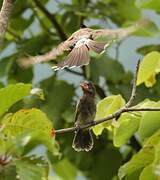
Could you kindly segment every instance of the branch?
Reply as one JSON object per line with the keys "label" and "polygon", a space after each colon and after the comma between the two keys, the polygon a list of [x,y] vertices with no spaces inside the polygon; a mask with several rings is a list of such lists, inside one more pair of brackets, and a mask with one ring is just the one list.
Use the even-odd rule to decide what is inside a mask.
{"label": "branch", "polygon": [[71,69],[67,68],[64,69],[64,70],[71,73],[76,75],[83,76],[83,73],[75,71]]}
{"label": "branch", "polygon": [[139,60],[136,67],[136,72],[134,77],[132,91],[131,96],[129,100],[124,107],[121,108],[112,114],[107,116],[107,117],[101,119],[94,121],[96,120],[91,121],[88,123],[84,125],[79,126],[81,127],[76,127],[76,126],[68,128],[56,130],[54,130],[54,134],[57,135],[66,133],[73,132],[79,129],[84,129],[95,126],[102,123],[118,117],[122,114],[126,112],[141,111],[160,111],[160,108],[138,108],[130,107],[133,102],[133,101],[135,98],[136,92],[136,88],[137,78],[140,62]]}
{"label": "branch", "polygon": [[22,40],[20,36],[17,34],[15,34],[17,33],[9,29],[5,30],[17,40],[15,41],[21,41]]}
{"label": "branch", "polygon": [[7,27],[9,20],[10,15],[13,8],[14,0],[4,0],[1,8],[0,15],[0,47],[2,46],[3,40],[4,37],[7,29]]}
{"label": "branch", "polygon": [[139,60],[136,67],[136,71],[135,76],[133,82],[133,86],[131,96],[129,100],[126,104],[125,107],[128,108],[131,106],[136,96],[136,87],[138,74],[140,62],[140,60]]}
{"label": "branch", "polygon": [[110,115],[105,118],[94,121],[92,121],[86,124],[79,127],[75,127],[67,128],[63,129],[55,130],[55,134],[57,135],[66,133],[73,132],[79,129],[85,129],[90,127],[95,126],[102,123],[115,118],[119,116],[123,113],[133,111],[160,111],[160,108],[141,108],[137,109],[133,108],[127,108],[123,107],[125,108],[120,109],[114,113]]}

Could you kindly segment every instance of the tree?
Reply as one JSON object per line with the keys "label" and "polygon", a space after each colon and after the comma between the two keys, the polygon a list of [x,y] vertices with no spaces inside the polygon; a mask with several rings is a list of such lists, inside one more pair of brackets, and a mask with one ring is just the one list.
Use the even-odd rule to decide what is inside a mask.
{"label": "tree", "polygon": [[[160,94],[159,85],[160,59],[159,44],[152,43],[141,47],[139,41],[137,44],[139,48],[135,50],[142,56],[136,70],[126,71],[126,64],[132,64],[131,60],[127,57],[128,61],[122,64],[120,54],[127,56],[122,43],[130,38],[123,39],[121,35],[113,39],[109,35],[102,40],[112,40],[112,43],[105,53],[101,55],[91,53],[91,61],[89,65],[84,67],[72,69],[66,69],[57,72],[51,71],[51,66],[64,59],[65,55],[59,57],[55,60],[39,64],[33,65],[25,69],[20,66],[20,62],[26,58],[29,60],[35,57],[43,57],[60,43],[72,34],[83,23],[93,28],[120,28],[131,27],[142,18],[142,14],[146,9],[151,12],[157,13],[157,19],[159,16],[160,2],[155,0],[146,1],[126,0],[101,0],[97,1],[81,0],[73,0],[70,2],[45,0],[13,1],[1,0],[0,4],[3,4],[0,15],[0,23],[5,21],[5,29],[0,26],[0,42],[3,43],[1,47],[0,64],[0,117],[0,179],[7,180],[15,179],[26,180],[52,179],[73,180],[78,178],[96,180],[126,179],[154,180],[160,178],[160,157],[159,153],[160,145],[160,123],[159,119],[160,113],[160,103],[159,98]],[[80,96],[79,86],[79,82],[85,79],[88,79],[94,82],[97,93],[97,111],[94,123],[89,123],[80,128],[93,127],[95,145],[92,151],[78,153],[73,150],[71,146],[74,133],[74,118],[75,106]],[[136,39],[137,37],[141,40],[146,39],[158,38],[159,29],[151,17],[147,27],[143,24],[132,32],[132,40]],[[9,13],[3,13],[5,1],[12,4]],[[134,68],[139,60],[134,56],[135,59]]]}

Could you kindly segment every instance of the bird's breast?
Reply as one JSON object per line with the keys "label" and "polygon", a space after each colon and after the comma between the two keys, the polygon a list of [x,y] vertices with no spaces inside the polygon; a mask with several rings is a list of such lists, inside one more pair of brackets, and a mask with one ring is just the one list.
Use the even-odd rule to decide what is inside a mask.
{"label": "bird's breast", "polygon": [[78,48],[82,46],[83,45],[88,45],[88,44],[90,41],[90,39],[86,37],[82,37],[78,38],[78,39],[75,45],[75,48]]}

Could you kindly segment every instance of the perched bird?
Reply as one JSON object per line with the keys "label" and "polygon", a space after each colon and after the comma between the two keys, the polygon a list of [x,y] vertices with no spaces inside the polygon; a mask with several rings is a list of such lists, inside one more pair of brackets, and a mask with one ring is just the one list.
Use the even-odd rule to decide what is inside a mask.
{"label": "perched bird", "polygon": [[[77,105],[75,119],[75,125],[79,127],[80,126],[90,122],[94,120],[96,112],[96,106],[94,98],[95,98],[95,88],[92,82],[85,81],[80,85],[82,89],[83,93],[83,95],[78,104]],[[93,139],[91,130],[90,128],[88,129],[80,129],[76,130],[72,145],[73,148],[77,151],[88,151],[92,149],[93,145]]]}
{"label": "perched bird", "polygon": [[105,49],[112,41],[106,42],[100,42],[96,40],[100,37],[105,36],[109,37],[109,39],[118,39],[123,38],[143,27],[144,27],[150,23],[151,22],[146,19],[141,19],[131,26],[127,27],[128,28],[108,29],[97,29],[97,30],[89,28],[83,25],[79,30],[75,32],[65,41],[59,44],[58,46],[47,53],[43,55],[39,55],[34,57],[30,56],[26,58],[22,58],[19,62],[19,65],[26,68],[34,64],[51,60],[55,59],[66,51],[69,51],[69,53],[65,60],[59,63],[55,66],[53,66],[53,69],[56,70],[62,69],[66,67],[70,68],[77,67],[88,64],[90,60],[89,53],[90,49],[91,50],[97,53],[102,53]]}

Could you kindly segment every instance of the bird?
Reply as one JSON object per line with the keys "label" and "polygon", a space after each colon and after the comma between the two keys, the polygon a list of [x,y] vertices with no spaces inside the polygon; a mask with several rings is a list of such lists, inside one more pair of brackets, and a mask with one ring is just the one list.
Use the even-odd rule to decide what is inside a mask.
{"label": "bird", "polygon": [[70,68],[79,67],[83,65],[88,65],[90,61],[89,51],[91,50],[99,54],[103,52],[108,45],[109,47],[109,43],[95,41],[96,34],[95,30],[88,28],[84,25],[82,25],[80,30],[79,30],[72,34],[72,36],[64,42],[60,44],[57,48],[57,54],[60,54],[65,51],[70,51],[70,52],[63,62],[58,63],[57,65],[52,67],[55,71],[58,70],[63,69],[66,67]]}
{"label": "bird", "polygon": [[[95,95],[95,88],[92,82],[90,81],[85,81],[79,85],[81,86],[83,92],[83,96],[82,96],[77,104],[75,118],[75,126],[77,127],[81,127],[79,126],[84,125],[87,123],[94,121],[95,116],[96,112]],[[79,152],[81,151],[85,151],[87,152],[91,150],[93,146],[94,142],[93,141],[92,132],[91,128],[83,129],[77,128],[77,129],[75,132],[75,133],[72,145],[75,151]]]}
{"label": "bird", "polygon": [[[148,19],[141,19],[138,21],[130,26],[125,28],[111,29],[94,29],[87,27],[83,24],[82,24],[80,29],[75,32],[66,40],[62,42],[56,47],[54,48],[50,51],[45,54],[41,55],[25,57],[21,59],[18,60],[18,64],[23,68],[27,68],[34,64],[42,62],[46,62],[57,58],[65,52],[68,51],[69,53],[65,59],[63,61],[52,67],[55,71],[58,70],[63,69],[67,67],[70,68],[79,67],[84,65],[88,65],[90,61],[89,51],[91,50],[99,54],[104,52],[107,47],[115,40],[123,38],[136,31],[141,28],[145,27],[151,23]],[[108,37],[110,40],[106,42],[102,41],[103,42],[99,42],[98,39],[102,37]]]}

